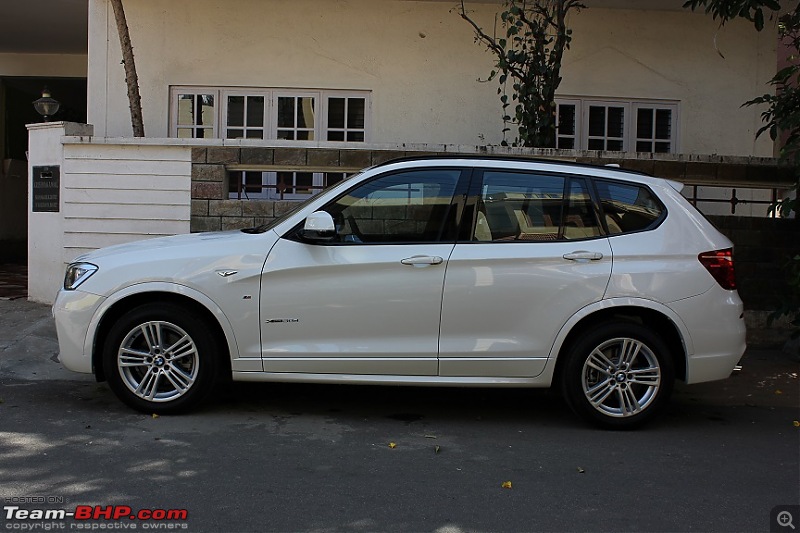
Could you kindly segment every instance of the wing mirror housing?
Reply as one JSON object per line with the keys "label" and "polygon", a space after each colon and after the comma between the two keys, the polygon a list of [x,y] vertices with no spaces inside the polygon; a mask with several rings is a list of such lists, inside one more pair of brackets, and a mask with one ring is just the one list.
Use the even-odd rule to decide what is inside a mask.
{"label": "wing mirror housing", "polygon": [[335,225],[332,216],[328,213],[324,211],[316,211],[306,218],[301,234],[302,238],[311,241],[331,241],[337,234]]}

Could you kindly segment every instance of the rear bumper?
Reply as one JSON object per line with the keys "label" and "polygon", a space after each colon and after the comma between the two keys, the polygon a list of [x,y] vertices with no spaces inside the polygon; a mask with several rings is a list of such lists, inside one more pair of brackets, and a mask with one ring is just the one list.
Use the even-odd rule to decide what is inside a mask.
{"label": "rear bumper", "polygon": [[746,346],[746,331],[743,304],[736,291],[727,291],[716,285],[707,292],[697,296],[671,303],[670,307],[683,319],[690,335],[694,352],[687,355],[687,368],[686,383],[696,383],[724,379],[729,377],[745,352]]}

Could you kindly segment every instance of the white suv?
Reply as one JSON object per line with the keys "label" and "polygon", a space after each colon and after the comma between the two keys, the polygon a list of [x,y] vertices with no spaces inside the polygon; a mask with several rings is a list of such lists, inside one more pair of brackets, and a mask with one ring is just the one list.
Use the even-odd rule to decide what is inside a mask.
{"label": "white suv", "polygon": [[727,378],[745,350],[744,306],[736,293],[731,243],[680,195],[678,183],[614,168],[518,159],[453,157],[404,159],[372,167],[307,200],[291,212],[265,226],[239,231],[174,236],[109,247],[82,256],[70,265],[54,306],[62,364],[106,381],[122,401],[135,409],[157,413],[185,411],[207,397],[220,377],[241,381],[324,382],[450,386],[559,387],[575,413],[604,427],[633,427],[650,419],[667,402],[675,379],[693,383]]}

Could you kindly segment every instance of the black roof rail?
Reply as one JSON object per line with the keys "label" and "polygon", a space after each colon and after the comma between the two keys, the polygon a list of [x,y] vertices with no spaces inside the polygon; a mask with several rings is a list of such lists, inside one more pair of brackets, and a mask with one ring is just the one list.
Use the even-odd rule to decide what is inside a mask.
{"label": "black roof rail", "polygon": [[454,153],[452,154],[442,154],[398,157],[372,166],[372,168],[376,168],[395,163],[415,161],[423,161],[449,159],[480,160],[518,162],[522,161],[526,162],[539,163],[576,167],[597,168],[609,168],[615,171],[635,175],[653,177],[651,174],[641,171],[606,165],[600,165],[588,163],[582,163],[553,159],[542,157],[488,154],[468,154]]}

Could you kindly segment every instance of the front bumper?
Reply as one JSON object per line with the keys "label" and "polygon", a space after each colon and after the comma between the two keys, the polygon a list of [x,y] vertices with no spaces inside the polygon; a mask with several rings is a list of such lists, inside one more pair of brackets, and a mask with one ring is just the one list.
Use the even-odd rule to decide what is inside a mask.
{"label": "front bumper", "polygon": [[59,360],[68,370],[84,373],[93,373],[92,356],[92,342],[88,337],[90,330],[94,330],[93,319],[99,307],[105,301],[104,297],[78,290],[68,291],[61,289],[58,294],[52,309],[55,320],[59,346]]}

